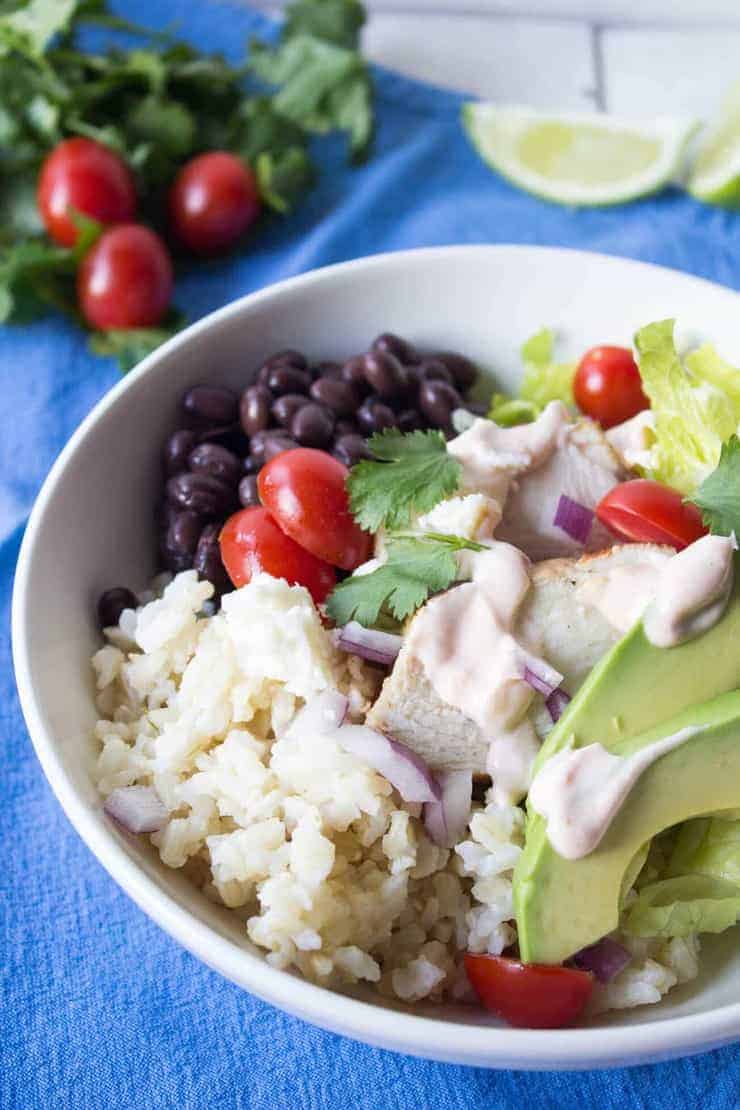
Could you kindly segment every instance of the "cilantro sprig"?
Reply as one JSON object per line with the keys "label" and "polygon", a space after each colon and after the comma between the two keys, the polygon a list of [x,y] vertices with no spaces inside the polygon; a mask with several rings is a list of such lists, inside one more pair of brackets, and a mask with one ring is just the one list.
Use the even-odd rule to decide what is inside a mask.
{"label": "cilantro sprig", "polygon": [[383,527],[393,531],[407,526],[414,515],[429,511],[442,500],[454,493],[459,484],[462,469],[460,463],[447,452],[444,437],[441,432],[430,430],[404,434],[394,429],[389,429],[370,438],[367,446],[373,458],[361,462],[352,468],[347,484],[353,514],[362,527],[374,533]]}
{"label": "cilantro sprig", "polygon": [[[77,257],[56,247],[45,238],[34,200],[41,162],[60,140],[77,134],[99,141],[119,153],[136,174],[140,219],[158,229],[166,226],[164,203],[167,187],[185,161],[206,150],[230,150],[254,168],[264,205],[283,215],[289,213],[312,186],[316,173],[309,147],[313,135],[336,131],[346,134],[353,161],[366,155],[373,125],[372,94],[368,68],[357,49],[365,12],[358,0],[298,0],[287,7],[285,24],[273,45],[253,41],[246,59],[233,65],[220,54],[203,52],[167,32],[147,31],[111,13],[106,0],[0,0],[0,323],[26,323],[56,309],[77,316],[73,276]],[[137,336],[110,335],[94,339],[96,351],[122,354],[122,366],[173,333],[166,322]],[[101,49],[83,49],[79,33],[94,25],[105,44]],[[121,31],[128,36],[125,46],[117,36]]]}
{"label": "cilantro sprig", "polygon": [[740,438],[734,435],[722,445],[720,457],[717,467],[701,484],[692,497],[687,499],[700,509],[705,524],[713,534],[729,536],[733,533],[740,537]]}
{"label": "cilantro sprig", "polygon": [[483,551],[483,545],[456,536],[438,533],[397,534],[389,538],[386,545],[387,561],[370,573],[352,576],[339,583],[328,600],[327,607],[328,615],[340,626],[354,620],[365,626],[372,626],[378,623],[383,613],[389,613],[400,622],[418,609],[432,594],[448,588],[458,576],[458,566],[455,553],[462,550]]}

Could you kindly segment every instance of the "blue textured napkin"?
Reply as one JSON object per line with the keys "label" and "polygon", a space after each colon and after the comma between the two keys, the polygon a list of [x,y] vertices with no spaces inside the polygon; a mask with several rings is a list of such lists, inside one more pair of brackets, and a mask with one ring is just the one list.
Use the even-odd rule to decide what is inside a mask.
{"label": "blue textured napkin", "polygon": [[[12,674],[8,628],[11,581],[23,528],[35,495],[55,456],[80,420],[119,376],[112,364],[90,357],[81,334],[57,319],[21,330],[0,329],[0,752],[0,843],[4,852],[0,874],[0,1107],[145,1108],[240,1106],[254,1108],[461,1108],[526,1106],[695,1107],[735,1110],[740,1082],[740,1050],[730,1048],[680,1062],[607,1073],[553,1074],[497,1073],[424,1062],[380,1051],[319,1031],[260,1002],[205,968],[150,922],[111,880],[72,831],[44,779],[22,721]],[[316,266],[379,251],[442,243],[509,242],[573,245],[642,258],[698,273],[737,288],[740,283],[740,217],[700,206],[677,192],[615,210],[577,212],[553,207],[517,192],[485,170],[458,127],[459,97],[377,72],[378,134],[372,160],[359,170],[345,168],[340,143],[322,142],[323,171],[319,186],[293,218],[264,227],[247,254],[181,281],[176,300],[194,319],[246,292]],[[225,3],[184,0],[121,0],[117,7],[131,19],[158,26],[178,18],[185,34],[200,46],[236,54],[248,33],[269,27],[262,18]]]}

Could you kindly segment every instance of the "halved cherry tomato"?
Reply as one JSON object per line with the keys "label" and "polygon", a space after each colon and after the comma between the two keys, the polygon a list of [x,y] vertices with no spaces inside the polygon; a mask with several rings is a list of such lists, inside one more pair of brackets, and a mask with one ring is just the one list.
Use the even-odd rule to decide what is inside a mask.
{"label": "halved cherry tomato", "polygon": [[256,178],[251,169],[235,155],[222,151],[214,151],[194,157],[180,170],[171,188],[169,198],[170,222],[176,238],[194,253],[202,255],[216,254],[229,249],[259,216],[262,206]]}
{"label": "halved cherry tomato", "polygon": [[106,329],[142,328],[154,326],[162,317],[169,306],[173,285],[172,264],[163,242],[155,232],[142,224],[121,224],[106,231],[85,257],[78,271],[77,280],[78,299],[85,319],[93,328]]}
{"label": "halved cherry tomato", "polygon": [[76,242],[78,231],[71,217],[70,210],[75,210],[106,225],[130,221],[134,217],[136,209],[136,190],[133,175],[121,158],[115,153],[99,143],[84,137],[75,137],[60,142],[43,162],[38,184],[37,204],[48,233],[59,245],[70,246]]}
{"label": "halved cherry tomato", "polygon": [[235,587],[239,588],[248,583],[253,575],[262,571],[276,577],[283,578],[292,585],[301,585],[307,588],[316,604],[322,603],[336,584],[336,576],[333,568],[304,549],[282,531],[268,511],[260,506],[240,510],[227,520],[220,534],[220,546],[222,561]]}
{"label": "halved cherry tomato", "polygon": [[351,514],[346,486],[347,467],[323,451],[310,448],[296,448],[279,454],[263,467],[258,476],[259,495],[263,504],[272,514],[285,533],[317,557],[345,570],[353,570],[370,557],[371,537],[359,527]]}
{"label": "halved cherry tomato", "polygon": [[572,1023],[581,1015],[593,990],[594,980],[589,972],[558,966],[526,964],[510,958],[466,953],[464,957],[466,972],[473,987],[484,1006],[497,1014],[511,1025],[528,1028],[558,1028]]}
{"label": "halved cherry tomato", "polygon": [[639,371],[631,350],[616,346],[599,346],[591,349],[582,357],[576,372],[573,385],[574,398],[581,411],[595,420],[605,429],[623,422],[649,406],[649,402],[643,391]]}
{"label": "halved cherry tomato", "polygon": [[666,544],[681,550],[707,533],[699,509],[694,505],[684,501],[680,493],[656,481],[645,479],[636,479],[616,485],[602,500],[597,507],[596,514],[599,520],[620,538],[630,541]]}

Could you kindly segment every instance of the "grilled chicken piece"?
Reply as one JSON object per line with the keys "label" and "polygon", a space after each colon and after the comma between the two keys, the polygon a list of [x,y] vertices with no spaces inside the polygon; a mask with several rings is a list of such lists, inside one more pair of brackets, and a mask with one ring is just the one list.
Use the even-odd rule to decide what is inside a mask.
{"label": "grilled chicken piece", "polygon": [[[561,496],[565,495],[589,509],[595,509],[599,502],[623,477],[620,462],[601,429],[592,421],[581,420],[564,430],[560,445],[544,463],[513,482],[504,506],[503,518],[496,529],[496,538],[519,547],[535,561],[576,554],[582,550],[582,545],[553,523]],[[598,551],[610,545],[610,536],[598,521],[594,519],[586,546],[586,551]]]}
{"label": "grilled chicken piece", "polygon": [[[564,675],[563,688],[573,695],[591,669],[639,615],[654,588],[660,570],[674,553],[671,548],[636,544],[615,547],[607,551],[578,559],[558,557],[532,567],[532,585],[519,614],[515,635]],[[386,732],[418,753],[435,770],[471,769],[475,774],[485,774],[489,741],[476,724],[461,712],[440,699],[428,681],[421,664],[404,645],[366,721],[370,726]],[[535,694],[529,714],[541,738],[552,727],[541,696]],[[607,619],[598,606],[604,607],[612,619]],[[625,596],[631,601],[631,609],[624,604]]]}

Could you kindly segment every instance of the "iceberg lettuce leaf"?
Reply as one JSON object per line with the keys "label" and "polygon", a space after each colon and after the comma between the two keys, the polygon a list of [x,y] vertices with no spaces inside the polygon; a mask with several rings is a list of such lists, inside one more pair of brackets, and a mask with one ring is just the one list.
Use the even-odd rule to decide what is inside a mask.
{"label": "iceberg lettuce leaf", "polygon": [[683,937],[696,933],[720,933],[734,925],[740,918],[740,887],[734,883],[700,874],[690,874],[658,881],[645,886],[625,913],[622,923],[623,930],[630,935],[644,937]]}

